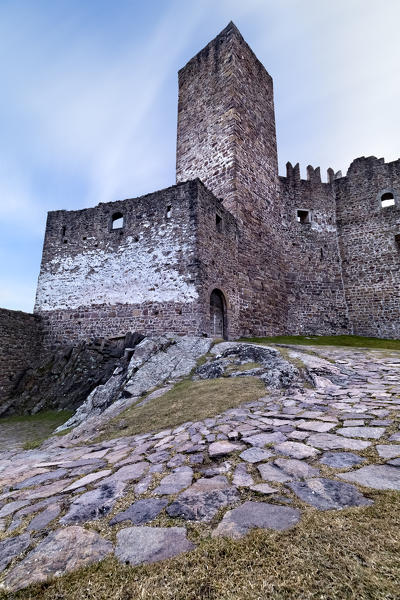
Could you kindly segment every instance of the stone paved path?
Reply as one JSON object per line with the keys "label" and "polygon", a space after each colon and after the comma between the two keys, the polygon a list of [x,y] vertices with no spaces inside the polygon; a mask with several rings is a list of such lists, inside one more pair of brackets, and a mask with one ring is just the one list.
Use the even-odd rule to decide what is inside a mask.
{"label": "stone paved path", "polygon": [[[195,546],[187,535],[187,524],[197,520],[215,536],[239,537],[256,527],[280,530],[295,526],[308,506],[318,510],[336,510],[355,505],[360,511],[372,503],[370,490],[400,490],[400,352],[337,348],[307,348],[332,362],[332,377],[315,375],[316,388],[290,388],[284,391],[270,390],[261,399],[200,422],[189,422],[170,430],[127,437],[101,443],[63,446],[63,437],[52,448],[27,451],[11,450],[0,453],[0,570],[3,574],[3,586],[13,590],[101,559],[113,552],[118,559],[127,564],[158,561],[190,550]],[[288,350],[294,358],[306,349]],[[312,353],[307,355],[310,362],[317,360]]]}

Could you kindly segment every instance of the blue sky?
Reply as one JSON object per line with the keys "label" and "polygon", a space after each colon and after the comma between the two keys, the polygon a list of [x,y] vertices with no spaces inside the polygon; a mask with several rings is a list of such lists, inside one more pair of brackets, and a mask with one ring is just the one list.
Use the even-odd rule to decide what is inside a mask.
{"label": "blue sky", "polygon": [[352,159],[364,155],[384,156],[387,161],[400,157],[400,75],[399,0],[146,0],[0,0],[0,306],[32,312],[46,217],[48,210],[84,208],[102,202],[141,195],[175,183],[175,159],[177,96],[177,71],[232,19],[274,79],[279,161],[282,174],[287,161],[300,162],[303,177],[307,165],[320,166],[323,174],[328,167],[346,171]]}

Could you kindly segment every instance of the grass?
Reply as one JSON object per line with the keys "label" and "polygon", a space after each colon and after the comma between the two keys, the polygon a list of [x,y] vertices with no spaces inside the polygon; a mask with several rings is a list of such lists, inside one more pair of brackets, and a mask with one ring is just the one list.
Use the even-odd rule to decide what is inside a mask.
{"label": "grass", "polygon": [[13,600],[137,600],[266,600],[398,600],[400,569],[400,494],[393,492],[370,492],[376,503],[371,507],[321,512],[306,510],[298,526],[284,532],[254,530],[241,540],[198,538],[199,546],[192,552],[160,563],[132,568],[120,564],[113,558],[42,584],[36,585],[6,597]]}
{"label": "grass", "polygon": [[126,436],[174,427],[189,421],[196,421],[211,417],[245,402],[253,401],[265,394],[265,386],[259,379],[252,377],[244,377],[240,378],[221,378],[209,380],[195,381],[187,379],[180,382],[172,389],[162,396],[154,399],[142,406],[133,406],[108,423],[100,439],[110,439],[121,436],[121,430],[117,424],[122,420],[128,425],[123,430],[123,435]]}
{"label": "grass", "polygon": [[27,450],[39,447],[42,443],[53,431],[56,428],[67,420],[72,416],[73,411],[62,410],[64,411],[46,411],[40,412],[34,415],[15,415],[0,419],[0,427],[2,430],[2,434],[11,440],[14,438],[24,441],[23,449]]}
{"label": "grass", "polygon": [[283,344],[308,345],[317,346],[343,346],[365,348],[400,350],[400,339],[386,339],[348,335],[326,336],[282,336],[245,338],[240,341],[268,344],[274,343]]}

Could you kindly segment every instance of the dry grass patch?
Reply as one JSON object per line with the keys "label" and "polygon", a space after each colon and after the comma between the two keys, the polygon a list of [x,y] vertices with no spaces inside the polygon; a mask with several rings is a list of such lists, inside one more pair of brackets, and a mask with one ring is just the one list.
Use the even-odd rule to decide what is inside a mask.
{"label": "dry grass patch", "polygon": [[240,541],[205,538],[193,552],[162,563],[132,568],[118,564],[115,559],[108,559],[99,564],[62,577],[47,584],[37,585],[7,597],[13,600],[135,600],[267,600],[399,600],[400,563],[398,559],[400,548],[400,494],[391,492],[370,493],[376,502],[372,507],[320,512],[306,509],[298,526],[285,532],[254,531]]}
{"label": "dry grass patch", "polygon": [[197,421],[214,416],[243,403],[255,400],[265,394],[265,386],[261,380],[253,377],[244,377],[240,378],[222,378],[198,381],[184,380],[175,385],[172,389],[162,396],[154,399],[142,406],[133,406],[108,423],[100,439],[103,440],[121,436],[121,430],[118,424],[123,420],[127,424],[122,433],[126,436],[174,427],[189,421]]}

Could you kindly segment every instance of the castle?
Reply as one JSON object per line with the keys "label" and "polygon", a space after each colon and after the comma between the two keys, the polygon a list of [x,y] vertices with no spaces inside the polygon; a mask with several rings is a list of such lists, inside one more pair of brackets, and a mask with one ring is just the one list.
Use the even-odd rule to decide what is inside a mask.
{"label": "castle", "polygon": [[[33,320],[40,328],[43,346],[73,342],[95,336],[117,337],[133,330],[152,335],[166,332],[231,338],[280,334],[353,334],[382,337],[400,337],[400,160],[388,163],[374,157],[354,159],[346,176],[328,169],[328,181],[322,183],[319,168],[307,167],[307,180],[301,180],[299,166],[288,163],[286,177],[278,175],[277,150],[272,79],[232,22],[180,70],[177,142],[177,183],[172,187],[137,198],[103,204],[83,210],[49,212]],[[23,328],[31,333],[32,318],[23,316]],[[0,320],[0,332],[4,335],[4,318]]]}

